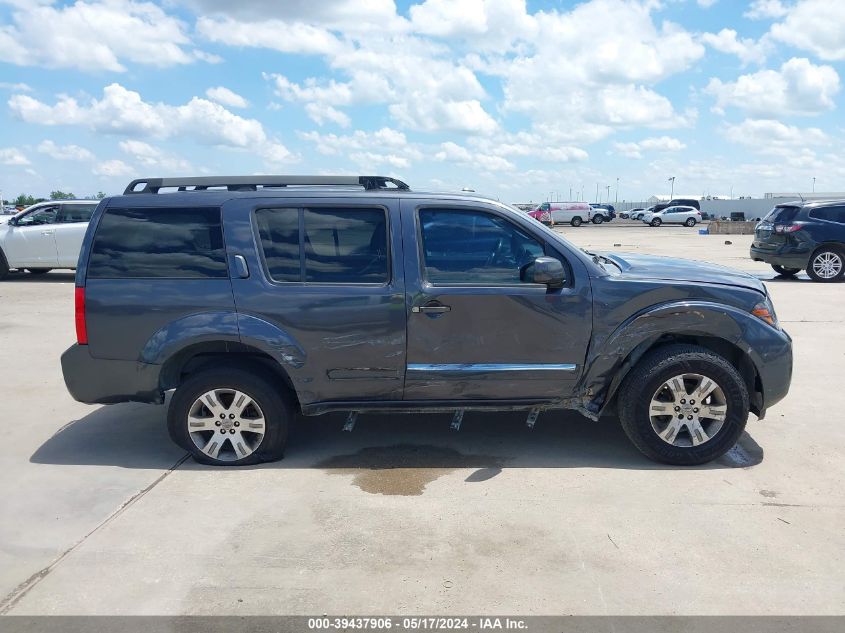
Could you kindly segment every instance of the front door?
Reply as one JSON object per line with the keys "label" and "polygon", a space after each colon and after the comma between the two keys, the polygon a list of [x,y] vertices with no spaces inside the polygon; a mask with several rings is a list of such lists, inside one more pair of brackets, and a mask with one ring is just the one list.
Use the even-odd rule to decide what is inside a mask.
{"label": "front door", "polygon": [[[433,206],[422,201],[402,200],[403,240],[407,251],[405,276],[408,298],[408,347],[404,399],[409,400],[503,400],[552,399],[570,396],[581,373],[591,333],[592,313],[588,274],[578,259],[570,258],[531,229],[529,222],[521,223],[498,206],[459,202]],[[545,285],[521,282],[521,268],[543,254],[561,259],[568,274],[564,288],[549,289]]]}
{"label": "front door", "polygon": [[59,209],[58,205],[51,205],[34,210],[18,219],[16,225],[7,227],[7,234],[5,245],[7,260],[10,266],[19,268],[30,267],[52,268],[58,266],[57,251],[55,237],[55,223]]}
{"label": "front door", "polygon": [[97,206],[96,201],[89,204],[62,204],[59,212],[57,221],[54,225],[56,246],[59,266],[73,268],[77,266],[82,243],[91,217]]}

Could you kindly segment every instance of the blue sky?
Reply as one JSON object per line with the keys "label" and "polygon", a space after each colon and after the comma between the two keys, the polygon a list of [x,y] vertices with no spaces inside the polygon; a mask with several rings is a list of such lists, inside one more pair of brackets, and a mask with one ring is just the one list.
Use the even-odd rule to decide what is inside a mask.
{"label": "blue sky", "polygon": [[810,191],[815,176],[817,191],[845,191],[841,76],[845,62],[845,3],[820,0],[592,0],[586,2],[498,0],[431,0],[395,3],[391,0],[200,0],[51,2],[47,0],[0,0],[0,189],[6,199],[23,192],[43,195],[56,188],[82,195],[120,192],[131,178],[145,176],[274,173],[384,174],[401,177],[417,189],[473,189],[513,202],[576,198],[601,199],[637,200],[668,191],[667,178],[676,176],[675,193],[694,195],[759,195],[771,191]]}

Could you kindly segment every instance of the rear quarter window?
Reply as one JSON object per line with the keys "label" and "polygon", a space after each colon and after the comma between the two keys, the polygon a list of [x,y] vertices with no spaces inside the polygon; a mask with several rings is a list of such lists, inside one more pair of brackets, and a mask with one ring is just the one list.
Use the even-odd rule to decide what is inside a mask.
{"label": "rear quarter window", "polygon": [[845,224],[845,207],[827,207],[823,208],[813,209],[809,214],[809,218],[818,219]]}
{"label": "rear quarter window", "polygon": [[100,221],[95,235],[88,267],[88,278],[227,278],[227,269],[219,208],[174,209],[170,208],[148,209],[108,209]]}
{"label": "rear quarter window", "polygon": [[801,207],[793,206],[789,206],[785,207],[775,207],[764,219],[772,223],[787,223],[793,221],[799,212]]}

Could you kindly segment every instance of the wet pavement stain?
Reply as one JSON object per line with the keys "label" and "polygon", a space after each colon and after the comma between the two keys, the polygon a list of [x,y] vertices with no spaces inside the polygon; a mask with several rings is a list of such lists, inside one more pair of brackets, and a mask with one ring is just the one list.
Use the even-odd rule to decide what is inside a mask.
{"label": "wet pavement stain", "polygon": [[363,491],[372,494],[407,496],[421,496],[427,485],[437,479],[458,469],[474,468],[478,469],[464,481],[471,482],[487,481],[500,473],[504,462],[501,458],[484,455],[466,455],[449,448],[426,445],[403,445],[366,447],[353,454],[333,456],[316,465],[330,474],[354,475],[352,483]]}

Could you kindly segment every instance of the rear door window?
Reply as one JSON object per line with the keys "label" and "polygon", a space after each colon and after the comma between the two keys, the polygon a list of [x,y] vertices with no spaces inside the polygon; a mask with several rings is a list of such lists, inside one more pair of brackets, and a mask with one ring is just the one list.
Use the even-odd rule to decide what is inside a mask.
{"label": "rear door window", "polygon": [[58,215],[57,223],[74,223],[89,222],[98,203],[92,203],[90,204],[66,204],[62,205]]}
{"label": "rear door window", "polygon": [[845,207],[826,207],[812,210],[809,215],[811,218],[818,219],[845,224]]}
{"label": "rear door window", "polygon": [[94,278],[224,278],[228,276],[219,208],[148,208],[144,209],[108,209],[100,220],[95,236],[88,268],[88,277]]}
{"label": "rear door window", "polygon": [[309,208],[305,209],[260,209],[255,212],[256,224],[269,276],[277,282],[346,283],[383,284],[389,282],[389,266],[386,211],[382,209],[334,208]]}

